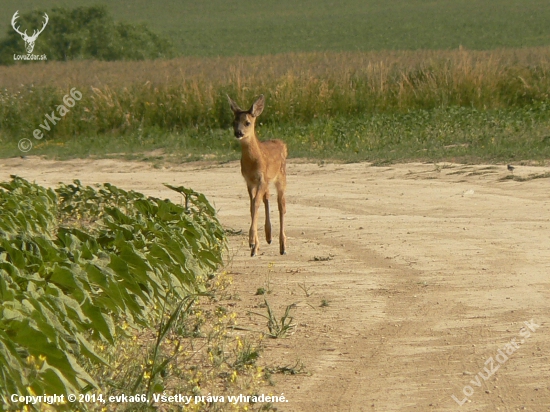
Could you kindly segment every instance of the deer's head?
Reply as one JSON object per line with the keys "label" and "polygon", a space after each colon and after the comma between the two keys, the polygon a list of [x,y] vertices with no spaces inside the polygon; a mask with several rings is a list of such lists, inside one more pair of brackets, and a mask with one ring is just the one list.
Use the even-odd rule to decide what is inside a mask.
{"label": "deer's head", "polygon": [[14,29],[17,33],[21,35],[21,36],[25,42],[25,47],[28,54],[32,53],[34,48],[36,39],[44,29],[48,23],[49,19],[48,15],[44,12],[44,22],[42,28],[39,30],[34,30],[32,36],[28,36],[26,30],[23,32],[20,31],[20,26],[16,26],[16,21],[18,18],[18,11],[16,11],[12,18],[11,24]]}
{"label": "deer's head", "polygon": [[254,132],[255,120],[263,111],[265,104],[265,99],[264,95],[260,95],[252,105],[250,109],[246,111],[241,109],[229,96],[227,96],[232,110],[235,116],[233,124],[234,134],[237,139],[242,139],[254,136]]}

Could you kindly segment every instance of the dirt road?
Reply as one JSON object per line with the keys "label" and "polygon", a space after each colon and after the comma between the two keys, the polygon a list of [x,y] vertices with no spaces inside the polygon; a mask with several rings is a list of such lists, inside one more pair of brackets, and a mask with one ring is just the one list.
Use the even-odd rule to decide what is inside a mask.
{"label": "dirt road", "polygon": [[[266,288],[271,306],[280,316],[287,305],[297,303],[293,312],[298,328],[288,339],[266,340],[265,363],[290,367],[300,360],[311,375],[275,376],[276,386],[266,389],[277,395],[283,393],[290,402],[276,405],[281,411],[550,411],[550,179],[542,178],[519,181],[501,179],[510,176],[505,166],[471,166],[451,164],[409,164],[375,167],[365,164],[316,164],[296,162],[289,163],[287,228],[289,255],[279,257],[277,239],[271,245],[261,244],[260,256],[250,259],[245,235],[230,236],[230,270],[233,274],[237,310],[244,314],[249,310],[259,311],[264,297],[254,295],[259,287]],[[0,160],[0,179],[7,180],[12,173],[48,186],[78,178],[85,184],[108,182],[151,195],[179,201],[177,194],[163,187],[162,182],[185,185],[204,193],[214,204],[225,227],[248,232],[248,196],[237,164],[189,164],[157,169],[148,164],[105,160],[50,161],[31,158]],[[514,175],[525,178],[547,172],[549,168],[517,167]],[[243,316],[239,323],[259,329],[266,327],[261,318]],[[271,212],[275,229],[278,224],[276,209]]]}

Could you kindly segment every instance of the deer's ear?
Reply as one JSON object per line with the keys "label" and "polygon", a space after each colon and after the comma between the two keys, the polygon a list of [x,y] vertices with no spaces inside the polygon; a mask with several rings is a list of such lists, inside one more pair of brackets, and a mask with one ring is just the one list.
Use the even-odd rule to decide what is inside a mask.
{"label": "deer's ear", "polygon": [[265,104],[265,98],[263,94],[262,93],[252,105],[249,111],[249,112],[252,116],[257,117],[261,114],[264,108]]}
{"label": "deer's ear", "polygon": [[237,104],[237,103],[230,98],[228,94],[227,97],[231,107],[231,109],[235,114],[243,111]]}

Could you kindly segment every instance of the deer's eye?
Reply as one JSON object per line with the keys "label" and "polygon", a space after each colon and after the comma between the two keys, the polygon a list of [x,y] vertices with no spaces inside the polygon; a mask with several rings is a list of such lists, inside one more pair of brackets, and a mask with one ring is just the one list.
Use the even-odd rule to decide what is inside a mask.
{"label": "deer's eye", "polygon": [[249,127],[247,126],[250,126],[251,123],[249,121],[245,121],[244,125],[245,123],[245,126]]}

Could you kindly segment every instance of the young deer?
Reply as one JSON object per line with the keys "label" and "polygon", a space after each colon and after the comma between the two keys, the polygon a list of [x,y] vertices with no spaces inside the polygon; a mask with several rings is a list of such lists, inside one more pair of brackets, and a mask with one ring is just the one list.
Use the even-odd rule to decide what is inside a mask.
{"label": "young deer", "polygon": [[265,207],[265,226],[266,240],[270,244],[272,240],[271,225],[269,213],[269,184],[274,182],[278,196],[278,206],[280,222],[280,232],[279,239],[281,255],[286,254],[286,237],[284,231],[284,216],[286,209],[285,191],[286,187],[286,158],[288,153],[285,143],[280,140],[259,141],[254,130],[256,118],[262,113],[265,103],[265,98],[261,94],[247,111],[243,110],[228,96],[229,102],[235,117],[233,124],[234,134],[236,138],[240,140],[242,152],[241,163],[241,172],[246,182],[250,199],[251,225],[249,232],[249,243],[251,250],[251,256],[255,256],[259,250],[259,242],[257,228],[258,214],[260,203],[263,199]]}

